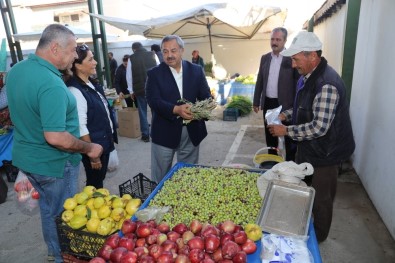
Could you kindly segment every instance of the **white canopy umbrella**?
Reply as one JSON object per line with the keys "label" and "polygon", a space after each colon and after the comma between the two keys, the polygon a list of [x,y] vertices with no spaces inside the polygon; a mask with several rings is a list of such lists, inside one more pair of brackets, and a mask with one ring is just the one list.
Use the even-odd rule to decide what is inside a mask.
{"label": "white canopy umbrella", "polygon": [[[14,34],[13,36],[16,42],[17,41],[25,41],[23,42],[30,41],[38,41],[40,38],[43,31],[42,29],[41,31],[37,31],[29,32]],[[75,34],[77,38],[81,39],[82,38],[87,38],[92,39],[92,32],[88,31],[68,25],[64,25],[67,27]],[[109,35],[111,36],[106,36],[113,39],[117,38],[117,36]]]}

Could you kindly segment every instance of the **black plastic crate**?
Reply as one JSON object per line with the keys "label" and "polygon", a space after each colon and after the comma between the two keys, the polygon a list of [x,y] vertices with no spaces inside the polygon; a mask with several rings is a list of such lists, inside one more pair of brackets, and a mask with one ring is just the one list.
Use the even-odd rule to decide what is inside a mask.
{"label": "black plastic crate", "polygon": [[71,255],[76,257],[80,260],[89,260],[96,256],[99,250],[103,245],[105,241],[111,234],[104,236],[80,230],[73,229],[63,222],[60,216],[56,218],[56,223],[60,248],[63,255]]}
{"label": "black plastic crate", "polygon": [[234,108],[226,108],[223,112],[223,121],[237,121],[237,118],[239,114],[238,111],[238,109]]}
{"label": "black plastic crate", "polygon": [[142,200],[143,203],[155,188],[157,185],[156,183],[152,181],[141,173],[140,173],[133,177],[133,181],[129,179],[125,182],[123,184],[119,185],[119,190],[121,198],[124,194],[130,194],[134,198],[138,198]]}

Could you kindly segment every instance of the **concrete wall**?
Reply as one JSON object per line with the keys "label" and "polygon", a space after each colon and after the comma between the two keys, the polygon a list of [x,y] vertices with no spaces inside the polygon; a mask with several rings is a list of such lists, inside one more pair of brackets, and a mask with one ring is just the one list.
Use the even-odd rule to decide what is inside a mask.
{"label": "concrete wall", "polygon": [[323,43],[323,56],[327,59],[329,64],[341,75],[342,71],[342,64],[344,41],[345,27],[347,12],[347,7],[345,4],[342,8],[325,22],[318,25],[314,27],[314,31]]}
{"label": "concrete wall", "polygon": [[353,165],[362,181],[365,188],[391,234],[395,239],[395,178],[394,174],[395,152],[393,148],[395,144],[394,127],[394,107],[395,90],[394,86],[395,80],[394,68],[395,54],[394,50],[395,32],[392,20],[395,12],[395,0],[362,0],[361,5],[359,27],[358,33],[350,109],[356,143],[356,150],[353,157]]}

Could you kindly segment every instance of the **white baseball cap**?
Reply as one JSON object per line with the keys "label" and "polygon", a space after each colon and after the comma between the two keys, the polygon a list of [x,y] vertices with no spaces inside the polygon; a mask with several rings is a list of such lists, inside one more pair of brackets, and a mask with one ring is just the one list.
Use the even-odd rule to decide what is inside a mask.
{"label": "white baseball cap", "polygon": [[293,40],[289,48],[280,52],[281,55],[289,57],[294,55],[303,51],[317,51],[322,49],[322,44],[320,40],[318,38],[313,32],[302,31],[297,34],[297,35]]}

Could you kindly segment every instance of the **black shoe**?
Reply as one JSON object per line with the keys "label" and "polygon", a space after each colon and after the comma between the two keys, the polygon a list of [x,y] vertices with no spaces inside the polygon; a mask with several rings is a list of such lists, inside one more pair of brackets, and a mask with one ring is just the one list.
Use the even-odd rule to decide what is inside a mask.
{"label": "black shoe", "polygon": [[149,136],[145,135],[144,134],[141,138],[142,141],[145,142],[149,142],[150,141]]}

